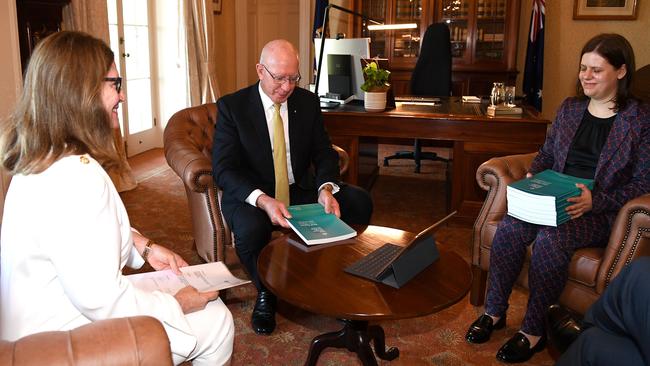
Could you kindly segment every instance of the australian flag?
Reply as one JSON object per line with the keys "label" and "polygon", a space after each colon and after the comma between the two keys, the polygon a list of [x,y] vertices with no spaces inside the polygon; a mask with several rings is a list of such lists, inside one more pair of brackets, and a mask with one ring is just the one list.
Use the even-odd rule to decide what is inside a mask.
{"label": "australian flag", "polygon": [[[323,29],[324,17],[324,13],[326,8],[329,4],[329,0],[316,0],[315,7],[313,29],[312,34],[312,38],[321,38],[321,32],[326,31]],[[313,65],[314,75],[316,75],[317,61],[315,53]]]}
{"label": "australian flag", "polygon": [[543,71],[544,45],[545,2],[545,0],[532,0],[532,10],[525,65],[523,84],[523,88],[527,103],[533,106],[540,112],[542,107]]}
{"label": "australian flag", "polygon": [[329,0],[316,0],[314,16],[314,20],[312,36],[314,38],[320,38],[320,32],[322,32],[323,25],[324,19],[324,13],[325,9],[329,4]]}

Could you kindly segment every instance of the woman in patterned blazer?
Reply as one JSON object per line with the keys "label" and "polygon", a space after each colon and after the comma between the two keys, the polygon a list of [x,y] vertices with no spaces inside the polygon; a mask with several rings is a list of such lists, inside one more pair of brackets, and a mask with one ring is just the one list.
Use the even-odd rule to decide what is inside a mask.
{"label": "woman in patterned blazer", "polygon": [[549,169],[578,177],[594,179],[594,187],[592,191],[581,184],[576,185],[582,190],[580,196],[568,199],[572,204],[565,209],[572,219],[557,227],[542,226],[524,222],[506,215],[499,225],[492,243],[485,311],[469,328],[465,339],[472,343],[482,343],[488,340],[493,330],[504,328],[509,295],[523,265],[528,245],[534,243],[529,270],[529,300],[521,328],[497,353],[497,359],[506,362],[524,362],[545,347],[544,315],[547,308],[558,300],[567,280],[569,263],[575,250],[584,247],[604,247],[607,243],[611,227],[618,211],[627,201],[650,191],[650,107],[630,96],[630,88],[635,66],[633,49],[625,38],[617,34],[601,34],[588,41],[582,50],[577,85],[577,96],[564,100],[544,144],[532,164],[527,176]]}

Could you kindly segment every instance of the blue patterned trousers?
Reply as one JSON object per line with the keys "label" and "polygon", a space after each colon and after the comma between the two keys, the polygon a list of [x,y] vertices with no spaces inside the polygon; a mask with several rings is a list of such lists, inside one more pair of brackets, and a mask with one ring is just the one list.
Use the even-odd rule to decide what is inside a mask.
{"label": "blue patterned trousers", "polygon": [[567,281],[569,263],[575,250],[584,247],[604,247],[607,243],[611,226],[616,215],[597,214],[588,213],[577,219],[568,221],[558,227],[542,226],[528,223],[506,215],[498,226],[490,251],[489,281],[485,309],[486,313],[495,316],[504,316],[508,307],[508,300],[515,282],[523,267],[528,246],[534,243],[528,274],[529,288],[529,297],[526,311],[521,330],[529,334],[540,336],[544,334],[544,316],[548,307],[557,301]]}

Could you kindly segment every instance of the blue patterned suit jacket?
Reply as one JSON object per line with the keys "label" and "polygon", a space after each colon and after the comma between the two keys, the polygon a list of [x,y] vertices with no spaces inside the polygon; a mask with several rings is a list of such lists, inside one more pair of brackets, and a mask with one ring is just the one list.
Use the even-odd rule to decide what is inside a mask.
{"label": "blue patterned suit jacket", "polygon": [[[605,214],[614,219],[617,212],[626,202],[640,195],[650,192],[650,106],[631,99],[626,107],[618,112],[597,164],[594,188],[592,192],[593,214]],[[561,106],[544,144],[532,164],[530,172],[534,174],[548,168],[559,172],[563,171],[570,146],[590,100],[573,97],[565,100]]]}

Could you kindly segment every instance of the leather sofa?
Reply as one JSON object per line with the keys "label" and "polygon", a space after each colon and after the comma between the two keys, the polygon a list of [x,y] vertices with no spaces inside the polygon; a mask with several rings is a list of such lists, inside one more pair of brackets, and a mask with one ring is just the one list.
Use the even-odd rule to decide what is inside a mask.
{"label": "leather sofa", "polygon": [[[585,248],[575,251],[570,264],[568,281],[560,298],[560,303],[580,314],[584,314],[589,306],[598,298],[605,288],[620,271],[625,266],[637,257],[650,255],[650,193],[631,200],[621,208],[613,225],[608,244],[605,248]],[[507,211],[506,186],[510,183],[524,178],[536,153],[515,155],[493,158],[481,165],[477,170],[476,177],[479,186],[488,193],[473,229],[472,256],[473,283],[470,295],[470,303],[476,306],[484,304],[490,248],[498,224]],[[526,263],[518,280],[519,284],[527,287],[528,264]]]}
{"label": "leather sofa", "polygon": [[[211,159],[212,144],[217,113],[216,103],[212,103],[184,109],[174,114],[170,119],[165,129],[163,139],[165,156],[169,165],[183,181],[191,215],[193,235],[197,252],[201,258],[207,262],[220,261],[226,262],[226,248],[232,248],[233,240],[229,229],[222,215],[220,208],[220,199],[223,191],[213,182]],[[339,162],[342,176],[346,171],[349,163],[349,157],[346,152],[337,146],[332,146],[339,154]]]}
{"label": "leather sofa", "polygon": [[172,365],[172,360],[169,342],[165,331],[159,321],[151,317],[142,316],[101,320],[67,331],[52,331],[33,334],[12,342],[0,340],[0,365],[7,366],[75,365],[122,365],[159,366]]}

